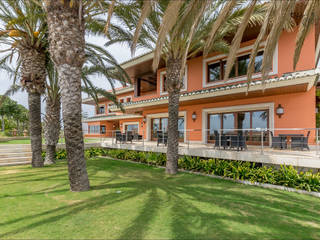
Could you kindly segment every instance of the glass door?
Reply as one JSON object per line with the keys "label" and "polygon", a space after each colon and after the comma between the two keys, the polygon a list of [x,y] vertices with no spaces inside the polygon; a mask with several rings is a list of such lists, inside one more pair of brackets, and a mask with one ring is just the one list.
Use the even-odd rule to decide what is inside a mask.
{"label": "glass door", "polygon": [[156,140],[157,138],[157,131],[160,130],[160,119],[158,118],[154,119],[152,119],[152,134],[151,138],[152,140]]}
{"label": "glass door", "polygon": [[[168,131],[168,118],[166,117],[164,118],[156,118],[152,119],[151,140],[155,141],[156,139],[157,141],[157,131],[161,130],[162,131],[165,133],[169,132]],[[179,141],[184,141],[184,118],[179,118],[178,123],[179,137]]]}

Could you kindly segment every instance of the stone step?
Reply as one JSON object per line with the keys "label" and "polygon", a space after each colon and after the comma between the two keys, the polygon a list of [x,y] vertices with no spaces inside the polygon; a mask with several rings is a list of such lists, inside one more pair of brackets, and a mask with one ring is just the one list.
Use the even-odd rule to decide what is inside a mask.
{"label": "stone step", "polygon": [[8,158],[21,157],[30,157],[32,156],[32,152],[30,151],[23,151],[19,152],[0,152],[0,160],[4,158]]}
{"label": "stone step", "polygon": [[31,159],[33,158],[29,157],[10,157],[8,158],[0,158],[0,163],[9,163],[24,162],[31,162]]}
{"label": "stone step", "polygon": [[11,153],[26,152],[31,152],[31,148],[29,147],[22,148],[20,147],[17,147],[13,148],[0,148],[0,153]]}
{"label": "stone step", "polygon": [[19,161],[21,162],[17,162],[5,163],[0,163],[0,167],[5,166],[11,166],[22,165],[26,165],[31,163],[31,161]]}
{"label": "stone step", "polygon": [[0,149],[6,149],[10,148],[12,149],[19,148],[23,148],[23,149],[27,148],[31,148],[31,145],[29,144],[0,144]]}

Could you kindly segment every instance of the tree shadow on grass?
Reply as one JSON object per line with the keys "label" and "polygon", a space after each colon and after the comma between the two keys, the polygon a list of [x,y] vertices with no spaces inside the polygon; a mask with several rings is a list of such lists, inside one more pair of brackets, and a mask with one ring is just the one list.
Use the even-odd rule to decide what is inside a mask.
{"label": "tree shadow on grass", "polygon": [[[170,214],[167,220],[170,230],[170,235],[166,238],[181,239],[258,239],[285,239],[320,238],[319,227],[320,204],[315,204],[310,197],[273,190],[267,190],[256,187],[237,184],[230,182],[186,174],[182,174],[172,177],[167,177],[162,170],[157,170],[136,164],[112,162],[108,165],[110,160],[100,162],[94,161],[88,164],[90,178],[95,180],[92,186],[92,192],[99,192],[100,196],[89,198],[80,202],[12,220],[3,222],[0,226],[14,224],[20,222],[27,223],[22,227],[0,234],[0,238],[9,237],[40,226],[54,223],[65,217],[76,215],[82,211],[101,209],[106,206],[112,206],[124,201],[138,197],[147,196],[141,208],[128,226],[120,231],[117,236],[110,236],[110,238],[127,239],[144,239],[152,228],[158,228],[153,224],[158,221],[161,209],[169,209]],[[109,189],[121,189],[126,188],[120,195],[113,192],[106,194],[101,194],[101,190]],[[102,171],[108,171],[110,165],[111,172],[105,179],[95,173]],[[58,190],[48,188],[47,193],[54,193]],[[37,219],[31,223],[27,222]]]}

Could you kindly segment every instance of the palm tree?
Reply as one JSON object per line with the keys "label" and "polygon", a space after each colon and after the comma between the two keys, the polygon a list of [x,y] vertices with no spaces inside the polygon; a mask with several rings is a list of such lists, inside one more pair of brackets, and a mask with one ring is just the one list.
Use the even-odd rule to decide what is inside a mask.
{"label": "palm tree", "polygon": [[[85,17],[91,17],[103,13],[106,5],[106,1],[98,0],[93,1],[85,0],[64,0],[60,1],[52,0],[46,0],[44,3],[44,8],[47,14],[47,18],[49,33],[49,38],[50,46],[49,50],[53,61],[57,70],[59,78],[59,84],[61,91],[61,97],[63,113],[64,130],[66,141],[67,158],[68,162],[70,186],[72,191],[84,191],[89,190],[90,186],[88,176],[86,169],[86,164],[84,156],[84,145],[82,132],[81,111],[81,79],[82,67],[85,61]],[[35,0],[34,1],[41,5],[41,1]]]}
{"label": "palm tree", "polygon": [[[98,106],[98,95],[101,95],[114,102],[114,103],[118,103],[114,90],[115,79],[116,80],[123,84],[127,83],[130,80],[125,71],[121,68],[113,57],[105,49],[95,45],[87,43],[85,47],[86,59],[86,63],[82,70],[82,82],[83,84],[82,91],[86,93],[92,97]],[[56,148],[59,138],[61,127],[60,121],[61,103],[61,96],[58,81],[59,77],[52,61],[49,61],[47,68],[48,76],[46,96],[46,114],[44,120],[44,133],[46,145],[46,154],[45,165],[50,165],[55,162]],[[113,92],[109,92],[94,86],[89,77],[95,75],[99,75],[106,79],[112,88]]]}
{"label": "palm tree", "polygon": [[61,101],[60,90],[58,84],[58,75],[51,60],[47,65],[48,79],[47,77],[46,96],[45,95],[46,102],[46,111],[44,119],[44,136],[46,147],[46,155],[44,163],[46,165],[50,165],[55,163],[56,150],[56,146],[59,140],[60,132],[61,128],[60,119],[61,105]]}
{"label": "palm tree", "polygon": [[[270,71],[272,63],[272,57],[281,34],[283,30],[291,31],[296,25],[294,18],[294,13],[295,9],[304,8],[302,16],[297,16],[298,21],[301,19],[296,40],[296,45],[293,62],[293,69],[295,69],[301,53],[302,46],[312,24],[314,24],[317,17],[320,11],[320,1],[316,0],[301,1],[293,0],[284,0],[280,1],[276,0],[270,0],[263,5],[266,9],[266,13],[262,26],[261,24],[260,32],[255,42],[251,53],[247,76],[248,82],[251,81],[254,70],[254,61],[259,49],[261,42],[267,37],[262,66],[262,80],[264,81],[267,77],[269,71]],[[248,23],[249,22],[243,21],[236,34],[232,42],[231,51],[238,48],[244,31]],[[235,60],[235,55],[231,53],[228,57],[225,78],[228,78]],[[210,46],[210,38],[207,40],[206,47]],[[257,1],[253,1],[253,5],[257,5]],[[222,20],[226,19],[222,16]]]}
{"label": "palm tree", "polygon": [[[179,137],[178,126],[178,118],[180,90],[183,86],[182,81],[184,75],[186,62],[187,59],[203,51],[205,41],[211,29],[216,29],[209,46],[209,52],[214,51],[226,51],[228,48],[228,44],[224,39],[225,36],[234,32],[243,21],[247,21],[253,24],[262,22],[264,11],[260,6],[256,7],[253,3],[243,10],[240,6],[244,3],[240,1],[220,1],[216,2],[210,1],[173,1],[160,0],[156,1],[144,1],[141,6],[141,1],[137,1],[130,5],[126,4],[114,8],[113,14],[117,16],[117,19],[121,19],[129,31],[115,27],[111,23],[108,29],[108,33],[113,41],[118,41],[129,42],[134,52],[135,45],[153,49],[155,45],[153,67],[155,71],[162,57],[166,62],[167,81],[166,82],[169,96],[168,115],[168,140],[166,172],[170,174],[177,174],[178,162],[178,142]],[[222,22],[220,15],[222,10],[228,13]],[[226,10],[232,7],[237,7],[235,11],[231,12]]]}
{"label": "palm tree", "polygon": [[6,53],[0,60],[0,65],[9,61],[14,57],[18,58],[19,71],[21,75],[21,84],[28,92],[29,117],[30,121],[30,131],[32,154],[32,167],[43,167],[42,152],[41,123],[41,96],[44,92],[45,88],[46,70],[45,66],[46,60],[45,48],[47,44],[46,37],[47,25],[46,27],[45,17],[41,8],[35,4],[29,1],[22,1],[4,0],[0,2],[0,21],[6,28],[0,30],[0,44],[7,47],[2,52]]}

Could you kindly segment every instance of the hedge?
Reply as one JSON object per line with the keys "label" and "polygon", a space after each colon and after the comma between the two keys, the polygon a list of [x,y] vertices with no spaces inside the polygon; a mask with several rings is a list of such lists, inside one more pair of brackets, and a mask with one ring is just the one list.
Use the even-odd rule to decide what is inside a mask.
{"label": "hedge", "polygon": [[[204,159],[199,157],[185,156],[179,157],[178,164],[179,168],[185,170],[198,172],[231,178],[235,180],[248,180],[252,182],[266,183],[310,191],[320,192],[320,173],[304,172],[300,172],[292,166],[281,166],[277,169],[271,166],[259,166],[253,163],[242,161],[234,161],[218,159]],[[147,164],[157,166],[165,166],[166,162],[166,155],[161,153],[116,149],[93,148],[85,150],[85,154],[86,158],[90,158],[102,156],[107,156],[118,159],[124,160],[128,160]],[[59,150],[56,155],[56,159],[61,160],[66,159],[66,150]]]}

